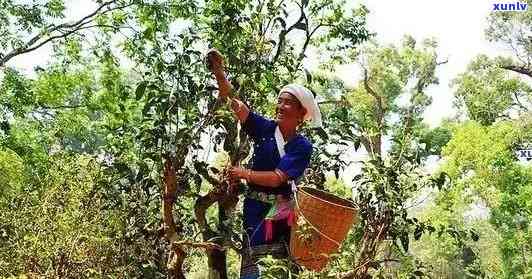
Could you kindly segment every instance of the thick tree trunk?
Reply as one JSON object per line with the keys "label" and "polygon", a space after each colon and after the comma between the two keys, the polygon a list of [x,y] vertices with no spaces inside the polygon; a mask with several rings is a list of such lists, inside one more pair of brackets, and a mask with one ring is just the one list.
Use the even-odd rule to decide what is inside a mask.
{"label": "thick tree trunk", "polygon": [[[223,247],[224,243],[225,237],[230,235],[230,229],[224,226],[225,222],[228,218],[227,214],[228,210],[232,210],[238,201],[237,195],[231,195],[226,193],[227,185],[223,180],[217,185],[213,185],[214,189],[204,196],[197,198],[195,205],[195,216],[202,233],[202,237],[204,241],[210,241]],[[226,251],[220,249],[216,250],[212,249],[207,251],[209,271],[209,279],[227,279],[227,271],[226,262],[227,258]],[[218,215],[219,223],[217,232],[211,229],[207,222],[205,215],[208,208],[218,202]]]}
{"label": "thick tree trunk", "polygon": [[207,279],[227,279],[227,273],[226,262],[227,258],[225,250],[211,250],[207,252],[208,257],[209,273],[209,278]]}
{"label": "thick tree trunk", "polygon": [[[229,192],[228,179],[228,174],[225,169],[219,180],[210,178],[209,180],[214,188],[206,195],[197,199],[195,206],[195,215],[202,232],[203,241],[210,241],[214,238],[214,242],[219,245],[224,246],[225,242],[231,242],[231,228],[226,225],[230,217],[230,212],[232,212],[238,202],[238,192]],[[231,166],[235,166],[240,165],[240,161],[249,153],[249,144],[246,139],[243,129],[238,133],[236,122],[226,121],[222,124],[226,128],[227,134],[224,144],[224,150],[230,154],[230,162]],[[209,273],[209,279],[227,279],[227,257],[226,250],[207,250]],[[216,203],[218,204],[218,220],[217,231],[212,230],[208,224],[205,215],[208,208]],[[241,139],[237,145],[237,137]]]}

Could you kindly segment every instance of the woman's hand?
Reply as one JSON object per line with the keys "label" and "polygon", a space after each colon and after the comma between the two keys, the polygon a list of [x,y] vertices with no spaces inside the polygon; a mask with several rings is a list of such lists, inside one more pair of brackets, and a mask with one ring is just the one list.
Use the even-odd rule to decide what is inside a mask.
{"label": "woman's hand", "polygon": [[235,167],[231,167],[229,171],[231,179],[239,180],[244,179],[249,183],[267,187],[271,187],[274,188],[279,186],[286,182],[288,178],[286,174],[279,170],[271,171],[257,171],[233,166]]}
{"label": "woman's hand", "polygon": [[222,98],[229,97],[232,87],[230,83],[227,79],[225,75],[225,69],[223,57],[219,51],[215,49],[210,49],[207,55],[208,66],[212,73],[214,74],[218,84],[218,88],[220,93],[219,97]]}
{"label": "woman's hand", "polygon": [[236,180],[243,179],[247,179],[247,176],[248,170],[240,167],[231,167],[230,172],[231,178],[235,179]]}
{"label": "woman's hand", "polygon": [[225,68],[223,58],[220,52],[216,49],[210,49],[207,54],[207,58],[208,66],[212,73],[216,76],[223,76]]}
{"label": "woman's hand", "polygon": [[229,178],[229,187],[228,192],[231,193],[237,193],[240,182],[241,179],[244,178],[246,171],[244,168],[238,167],[231,167],[229,170],[230,177]]}

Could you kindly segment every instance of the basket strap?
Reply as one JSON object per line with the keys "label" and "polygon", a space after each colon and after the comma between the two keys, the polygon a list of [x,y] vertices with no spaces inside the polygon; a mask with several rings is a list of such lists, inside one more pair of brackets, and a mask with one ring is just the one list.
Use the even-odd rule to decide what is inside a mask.
{"label": "basket strap", "polygon": [[277,124],[274,134],[278,151],[281,159],[285,154],[284,147],[286,143],[284,139],[280,130],[279,126]]}
{"label": "basket strap", "polygon": [[300,215],[312,228],[322,236],[332,242],[338,246],[336,247],[340,247],[341,244],[339,242],[332,238],[327,235],[314,226],[305,216],[301,210],[299,210],[300,208],[298,202],[297,195],[297,191],[295,191],[294,194],[295,195],[294,197],[296,205],[296,206],[298,209]]}
{"label": "basket strap", "polygon": [[[279,126],[277,124],[274,134],[276,144],[278,152],[281,159],[285,154],[285,152],[284,147],[286,143],[284,139],[280,130]],[[296,191],[297,189],[294,180],[288,180],[288,184],[291,186],[291,190],[295,198]]]}

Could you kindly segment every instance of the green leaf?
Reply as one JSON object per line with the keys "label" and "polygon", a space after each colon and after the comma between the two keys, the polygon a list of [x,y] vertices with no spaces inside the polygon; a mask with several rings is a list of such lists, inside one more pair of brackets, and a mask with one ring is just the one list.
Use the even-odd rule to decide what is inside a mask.
{"label": "green leaf", "polygon": [[470,232],[471,236],[471,239],[476,242],[479,240],[479,236],[475,231],[471,230]]}
{"label": "green leaf", "polygon": [[280,17],[276,17],[274,20],[275,23],[275,21],[279,21],[279,22],[283,28],[284,29],[286,29],[286,23],[284,19]]}
{"label": "green leaf", "polygon": [[304,70],[306,78],[308,84],[312,83],[312,76],[310,72],[305,68]]}
{"label": "green leaf", "polygon": [[400,241],[403,248],[405,252],[408,252],[409,246],[409,237],[408,233],[404,232],[403,233],[400,237]]}
{"label": "green leaf", "polygon": [[316,129],[317,132],[320,137],[323,141],[328,141],[328,135],[322,127],[320,127]]}
{"label": "green leaf", "polygon": [[302,22],[299,22],[295,24],[294,27],[295,29],[304,30],[304,32],[307,28],[307,24]]}
{"label": "green leaf", "polygon": [[136,100],[140,100],[143,96],[145,92],[147,84],[147,81],[143,81],[138,84],[138,85],[135,92]]}

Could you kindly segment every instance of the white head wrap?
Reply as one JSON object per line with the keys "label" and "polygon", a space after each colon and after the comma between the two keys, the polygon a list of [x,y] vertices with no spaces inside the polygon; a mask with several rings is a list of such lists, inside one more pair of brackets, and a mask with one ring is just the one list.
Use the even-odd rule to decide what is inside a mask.
{"label": "white head wrap", "polygon": [[306,113],[303,120],[311,120],[312,126],[317,128],[322,126],[322,120],[321,113],[319,109],[318,105],[311,91],[304,87],[300,85],[296,84],[289,84],[281,89],[279,95],[284,92],[289,93],[296,97],[304,108],[306,109]]}

